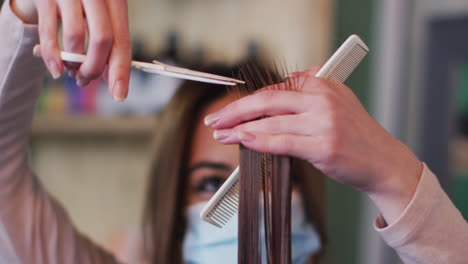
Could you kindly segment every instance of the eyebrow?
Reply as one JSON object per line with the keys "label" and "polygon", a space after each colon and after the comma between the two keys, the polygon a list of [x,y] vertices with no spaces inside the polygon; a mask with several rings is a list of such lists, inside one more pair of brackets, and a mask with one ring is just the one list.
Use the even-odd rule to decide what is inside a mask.
{"label": "eyebrow", "polygon": [[189,174],[190,174],[199,169],[207,168],[219,170],[228,171],[232,171],[233,169],[232,167],[224,163],[211,162],[207,161],[203,161],[197,163],[189,169]]}

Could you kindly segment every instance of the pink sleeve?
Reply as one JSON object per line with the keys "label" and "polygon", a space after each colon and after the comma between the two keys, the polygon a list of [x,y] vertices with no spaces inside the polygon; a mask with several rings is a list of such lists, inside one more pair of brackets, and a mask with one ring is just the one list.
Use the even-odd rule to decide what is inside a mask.
{"label": "pink sleeve", "polygon": [[104,264],[116,262],[114,258],[78,232],[74,227],[65,210],[52,198],[47,193],[29,167],[27,149],[31,124],[37,99],[40,93],[45,68],[41,60],[32,56],[33,46],[38,43],[37,26],[25,25],[16,17],[10,8],[9,1],[5,1],[0,14],[0,176],[0,263],[39,263],[50,264],[61,263]]}
{"label": "pink sleeve", "polygon": [[466,221],[442,189],[436,177],[424,163],[423,172],[418,186],[414,196],[400,217],[393,223],[387,226],[382,216],[378,216],[375,222],[375,228],[388,245],[394,248],[404,263],[422,263],[426,264],[437,263],[444,263],[457,264],[468,263],[468,225]]}

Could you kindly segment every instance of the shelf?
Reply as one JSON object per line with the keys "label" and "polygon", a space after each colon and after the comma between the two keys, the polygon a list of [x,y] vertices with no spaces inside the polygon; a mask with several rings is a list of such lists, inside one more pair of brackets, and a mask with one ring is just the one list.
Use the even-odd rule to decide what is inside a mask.
{"label": "shelf", "polygon": [[151,136],[157,123],[157,117],[118,117],[106,118],[91,116],[48,115],[39,115],[41,114],[35,116],[32,125],[32,131],[31,136],[34,138],[56,136]]}

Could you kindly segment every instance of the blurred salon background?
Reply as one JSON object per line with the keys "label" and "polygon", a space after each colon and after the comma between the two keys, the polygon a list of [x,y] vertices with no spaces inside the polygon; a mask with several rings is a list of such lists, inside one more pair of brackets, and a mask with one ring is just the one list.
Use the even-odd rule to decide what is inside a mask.
{"label": "blurred salon background", "polygon": [[[160,60],[166,63],[194,68],[214,63],[234,64],[255,57],[272,58],[286,63],[290,71],[303,70],[315,64],[323,64],[336,48],[351,34],[358,34],[370,47],[371,53],[346,82],[357,94],[370,113],[389,131],[411,147],[416,153],[438,176],[444,188],[467,219],[468,209],[468,0],[287,0],[130,0],[129,7],[134,59],[145,61]],[[180,84],[179,80],[137,72],[132,72],[130,93],[127,102],[115,103],[107,93],[107,86],[97,81],[84,88],[77,87],[74,80],[64,75],[59,81],[45,80],[45,87],[38,105],[31,138],[31,158],[34,168],[48,190],[64,204],[75,223],[81,231],[106,248],[117,248],[140,225],[147,173],[149,168],[149,152],[154,129],[158,124],[158,114]],[[327,216],[329,240],[327,263],[394,264],[400,261],[373,230],[373,221],[377,211],[367,198],[350,188],[328,181],[324,190],[324,211]]]}

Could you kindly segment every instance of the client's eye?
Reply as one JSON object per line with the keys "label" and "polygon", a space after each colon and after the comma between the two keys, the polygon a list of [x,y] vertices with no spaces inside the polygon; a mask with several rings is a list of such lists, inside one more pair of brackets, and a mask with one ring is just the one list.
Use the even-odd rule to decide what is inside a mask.
{"label": "client's eye", "polygon": [[208,175],[210,176],[206,176],[199,180],[199,181],[193,188],[194,192],[199,193],[213,193],[213,194],[220,188],[223,183],[225,179],[226,178],[220,175]]}

